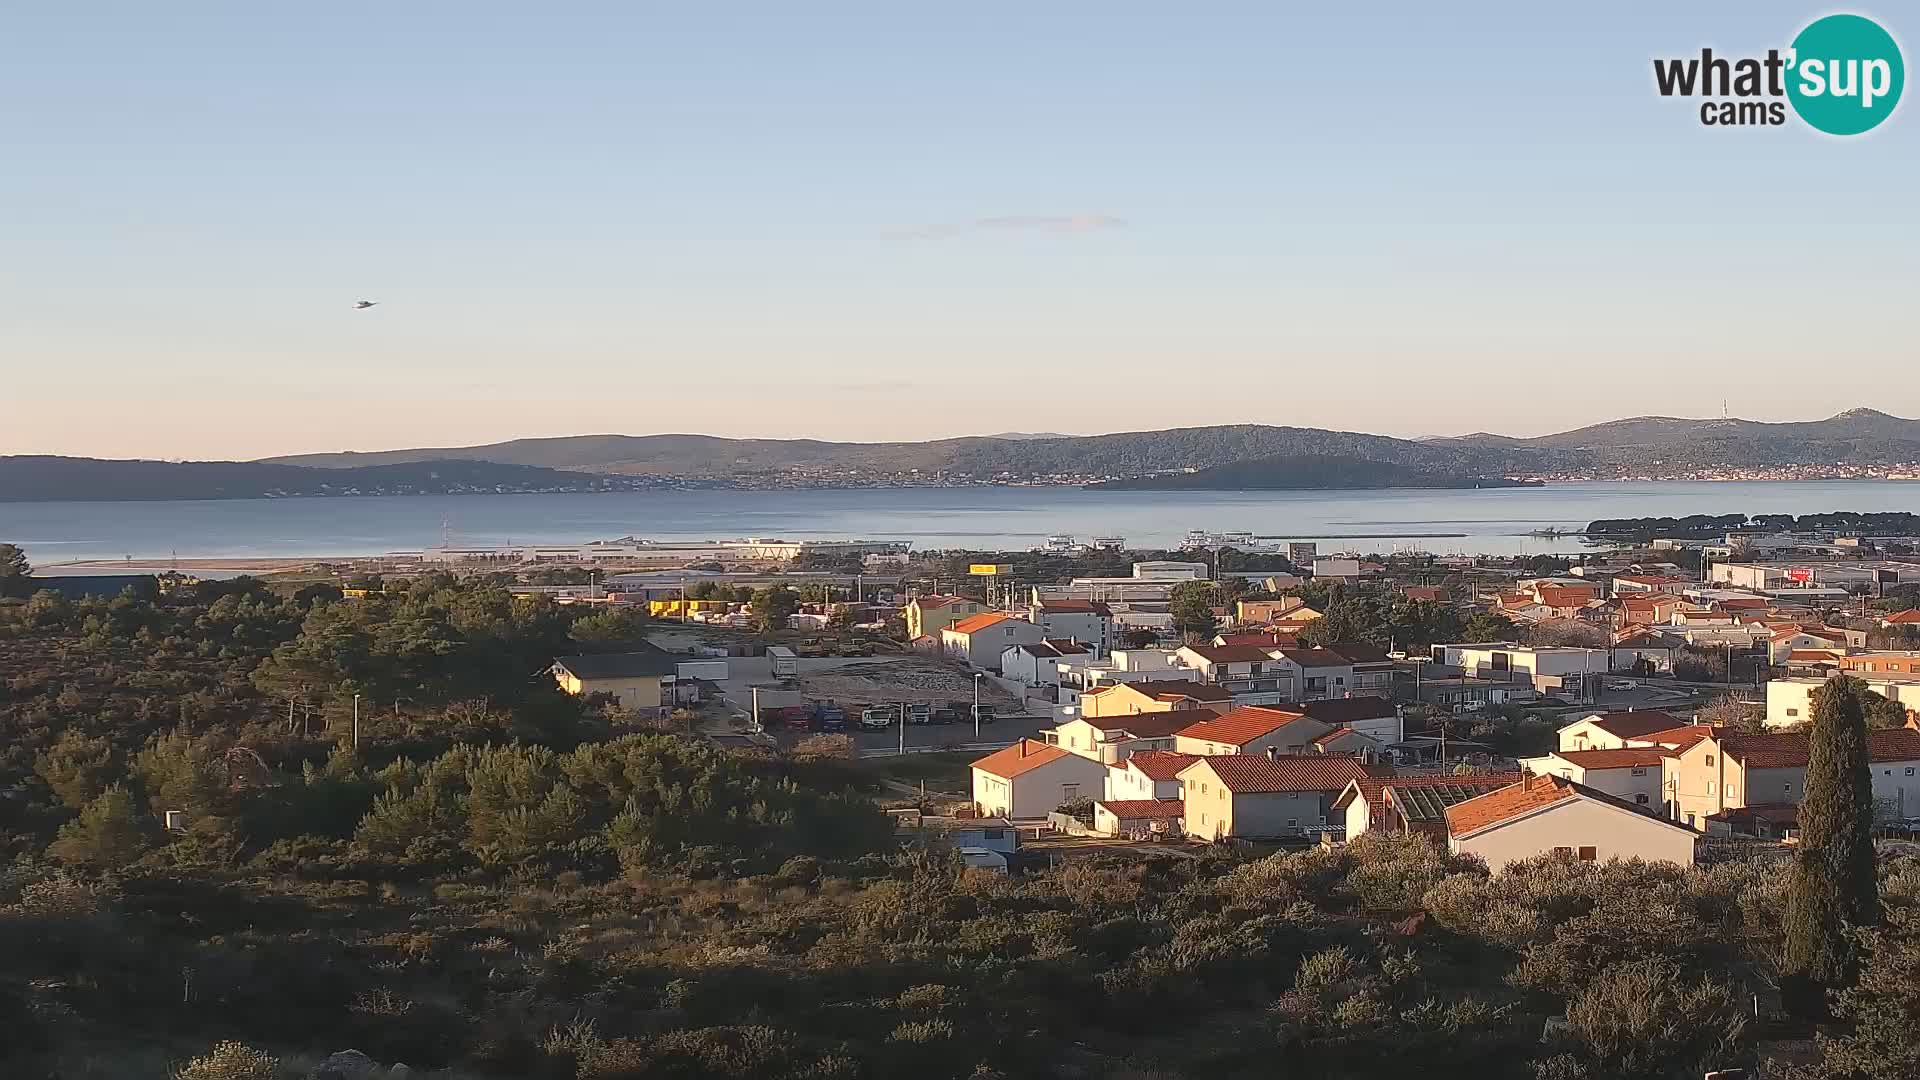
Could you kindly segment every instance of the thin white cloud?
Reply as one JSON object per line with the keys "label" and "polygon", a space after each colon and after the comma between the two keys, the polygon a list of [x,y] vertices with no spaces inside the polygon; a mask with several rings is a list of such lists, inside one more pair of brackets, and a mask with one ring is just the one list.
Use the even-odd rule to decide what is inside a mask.
{"label": "thin white cloud", "polygon": [[1074,214],[1070,215],[1008,215],[980,217],[961,222],[935,224],[912,231],[911,235],[923,238],[942,237],[974,232],[1005,231],[1035,231],[1065,233],[1087,233],[1125,228],[1129,224],[1124,218],[1106,214]]}

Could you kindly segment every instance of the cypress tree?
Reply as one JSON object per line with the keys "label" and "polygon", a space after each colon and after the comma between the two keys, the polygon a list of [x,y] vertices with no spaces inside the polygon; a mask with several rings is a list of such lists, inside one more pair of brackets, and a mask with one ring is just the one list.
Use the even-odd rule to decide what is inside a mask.
{"label": "cypress tree", "polygon": [[1873,806],[1863,683],[1845,676],[1831,679],[1815,696],[1804,800],[1799,809],[1800,842],[1795,854],[1787,897],[1783,995],[1790,1010],[1805,1016],[1825,1015],[1825,991],[1850,984],[1856,963],[1845,928],[1878,923],[1879,905],[1872,834]]}

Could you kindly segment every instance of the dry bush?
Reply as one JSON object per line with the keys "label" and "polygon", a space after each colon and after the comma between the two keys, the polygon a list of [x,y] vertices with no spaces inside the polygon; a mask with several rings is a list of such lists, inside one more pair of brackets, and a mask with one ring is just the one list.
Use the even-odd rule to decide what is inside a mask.
{"label": "dry bush", "polygon": [[274,1080],[279,1063],[278,1059],[238,1042],[225,1041],[215,1045],[209,1053],[195,1058],[174,1070],[174,1080]]}

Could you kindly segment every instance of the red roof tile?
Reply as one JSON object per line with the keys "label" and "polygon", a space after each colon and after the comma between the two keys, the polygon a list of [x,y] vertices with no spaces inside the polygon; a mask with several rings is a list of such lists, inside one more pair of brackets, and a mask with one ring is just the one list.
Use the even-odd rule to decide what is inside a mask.
{"label": "red roof tile", "polygon": [[972,762],[971,767],[1004,779],[1011,779],[1044,765],[1071,756],[1068,751],[1034,740],[1023,738],[1016,743]]}
{"label": "red roof tile", "polygon": [[1883,621],[1890,624],[1920,624],[1920,609],[1910,609],[1891,614],[1885,617]]}
{"label": "red roof tile", "polygon": [[[1719,741],[1726,755],[1742,762],[1749,768],[1798,768],[1807,766],[1810,749],[1810,736],[1804,732],[1756,734],[1752,735],[1728,735]],[[1876,762],[1920,760],[1920,731],[1906,728],[1871,731],[1867,733],[1869,760]]]}
{"label": "red roof tile", "polygon": [[1187,650],[1212,663],[1257,663],[1266,662],[1272,659],[1267,649],[1252,645],[1226,645],[1224,646],[1190,646]]}
{"label": "red roof tile", "polygon": [[1098,801],[1096,805],[1102,807],[1119,819],[1174,819],[1184,816],[1184,801],[1179,799],[1160,800],[1128,800]]}
{"label": "red roof tile", "polygon": [[1325,648],[1312,648],[1308,649],[1292,649],[1282,650],[1283,655],[1289,660],[1303,668],[1351,666],[1352,661],[1341,655]]}
{"label": "red roof tile", "polygon": [[1554,804],[1576,798],[1578,785],[1562,777],[1544,775],[1528,777],[1519,782],[1453,805],[1445,809],[1449,833],[1453,837],[1464,836]]}
{"label": "red roof tile", "polygon": [[1317,754],[1305,755],[1221,755],[1202,757],[1183,771],[1182,779],[1188,782],[1195,770],[1210,769],[1225,787],[1238,794],[1249,794],[1315,791],[1333,793],[1341,791],[1354,780],[1370,776],[1392,774],[1386,767],[1371,769],[1350,756]]}
{"label": "red roof tile", "polygon": [[1198,701],[1231,701],[1231,691],[1222,688],[1185,680],[1150,680],[1138,682],[1122,684],[1157,700],[1169,701],[1187,698]]}
{"label": "red roof tile", "polygon": [[947,629],[958,633],[970,634],[1015,617],[1004,612],[984,612],[955,623]]}
{"label": "red roof tile", "polygon": [[1255,706],[1244,706],[1193,724],[1176,734],[1184,737],[1242,746],[1281,728],[1304,719],[1299,713]]}
{"label": "red roof tile", "polygon": [[1195,761],[1198,756],[1160,750],[1148,750],[1132,753],[1126,761],[1117,767],[1136,769],[1151,779],[1157,781],[1168,781],[1177,779],[1179,772]]}
{"label": "red roof tile", "polygon": [[1155,712],[1080,718],[1100,731],[1124,731],[1138,738],[1162,738],[1172,736],[1181,730],[1203,720],[1213,719],[1219,716],[1213,709],[1179,709]]}
{"label": "red roof tile", "polygon": [[1624,739],[1638,738],[1652,733],[1684,726],[1681,720],[1667,713],[1653,710],[1605,713],[1585,718],[1592,721],[1596,727],[1616,737]]}
{"label": "red roof tile", "polygon": [[1584,769],[1604,769],[1657,766],[1667,757],[1673,756],[1675,752],[1662,747],[1649,748],[1573,750],[1557,751],[1552,755]]}

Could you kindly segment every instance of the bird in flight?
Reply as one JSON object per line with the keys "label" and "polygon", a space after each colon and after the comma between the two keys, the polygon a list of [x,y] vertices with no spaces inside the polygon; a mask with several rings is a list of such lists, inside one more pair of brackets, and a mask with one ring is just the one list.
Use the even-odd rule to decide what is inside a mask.
{"label": "bird in flight", "polygon": [[376,305],[377,301],[365,300],[359,300],[354,305],[355,310],[364,310]]}

